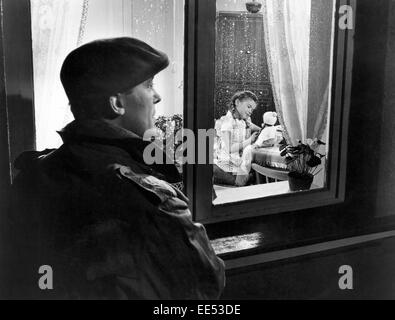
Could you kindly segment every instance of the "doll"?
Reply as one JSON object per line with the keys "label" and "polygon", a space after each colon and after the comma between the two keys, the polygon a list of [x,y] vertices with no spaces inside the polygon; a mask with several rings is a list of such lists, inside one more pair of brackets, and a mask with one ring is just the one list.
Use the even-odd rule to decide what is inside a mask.
{"label": "doll", "polygon": [[263,128],[260,133],[258,138],[254,144],[258,147],[272,146],[276,143],[277,135],[277,127],[274,125],[276,124],[278,119],[277,117],[277,113],[273,112],[266,112],[263,116],[263,125],[262,123]]}

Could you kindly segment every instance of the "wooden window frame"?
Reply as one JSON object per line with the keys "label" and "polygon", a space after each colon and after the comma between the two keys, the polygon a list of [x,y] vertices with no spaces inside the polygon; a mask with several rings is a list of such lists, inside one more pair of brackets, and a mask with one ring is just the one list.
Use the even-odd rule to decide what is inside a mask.
{"label": "wooden window frame", "polygon": [[[350,106],[353,54],[353,42],[354,30],[341,30],[337,24],[339,17],[339,8],[344,5],[352,6],[355,17],[356,5],[356,0],[336,0],[335,33],[333,65],[332,101],[329,134],[328,182],[326,188],[304,192],[292,193],[240,202],[214,206],[212,202],[212,165],[187,165],[187,195],[192,201],[192,209],[195,220],[207,224],[299,210],[336,204],[344,202],[345,196],[349,112]],[[186,14],[186,72],[185,105],[186,127],[197,133],[199,128],[207,130],[214,127],[215,40],[216,0],[188,0]]]}
{"label": "wooden window frame", "polygon": [[4,81],[2,85],[4,104],[2,111],[6,116],[7,140],[8,148],[8,164],[11,182],[14,175],[12,163],[19,154],[27,150],[33,150],[36,148],[35,139],[35,122],[34,99],[33,72],[33,65],[30,4],[30,0],[21,0],[17,1],[7,0],[0,0],[2,29],[1,37],[2,47],[2,74]]}

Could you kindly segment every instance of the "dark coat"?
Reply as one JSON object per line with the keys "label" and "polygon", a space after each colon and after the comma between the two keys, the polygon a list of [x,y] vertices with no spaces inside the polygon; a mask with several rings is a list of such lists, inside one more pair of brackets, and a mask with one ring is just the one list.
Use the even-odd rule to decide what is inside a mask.
{"label": "dark coat", "polygon": [[[13,190],[14,209],[11,215],[10,243],[13,243],[11,267],[12,271],[11,297],[57,299],[213,299],[219,298],[224,286],[224,262],[215,255],[202,224],[192,222],[187,199],[172,183],[180,182],[180,177],[174,165],[146,166],[141,155],[147,144],[131,132],[100,121],[72,122],[60,133],[64,142],[60,149],[23,153],[16,164],[21,171],[15,180]],[[41,265],[50,265],[53,270],[53,290],[40,290],[37,283],[40,276],[37,271]]]}

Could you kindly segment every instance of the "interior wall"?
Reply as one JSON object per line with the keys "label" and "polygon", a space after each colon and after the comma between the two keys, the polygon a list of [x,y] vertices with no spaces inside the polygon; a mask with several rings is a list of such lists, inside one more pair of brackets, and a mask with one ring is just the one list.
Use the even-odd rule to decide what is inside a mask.
{"label": "interior wall", "polygon": [[[314,299],[333,299],[337,300],[370,299],[395,299],[395,255],[393,254],[395,246],[395,238],[373,242],[365,245],[339,250],[333,252],[299,258],[284,262],[269,264],[265,266],[252,268],[246,272],[236,272],[227,276],[227,286],[222,297],[223,300],[231,299],[272,300],[301,299],[305,300]],[[352,270],[353,290],[340,290],[339,285],[339,280],[342,275],[339,272],[339,268],[345,265],[350,266]]]}
{"label": "interior wall", "polygon": [[[395,1],[391,0],[389,5],[388,18],[389,24],[387,33],[388,37],[388,41],[386,47],[386,62],[383,110],[382,119],[380,123],[381,131],[381,139],[370,145],[372,152],[380,155],[377,164],[379,171],[377,187],[376,212],[378,217],[382,217],[391,215],[395,215],[394,204],[395,178],[395,88]],[[372,105],[373,110],[378,106]]]}

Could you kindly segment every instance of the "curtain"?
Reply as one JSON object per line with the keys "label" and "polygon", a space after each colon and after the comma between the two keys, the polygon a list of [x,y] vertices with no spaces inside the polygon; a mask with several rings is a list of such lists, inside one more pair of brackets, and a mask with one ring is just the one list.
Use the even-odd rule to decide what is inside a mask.
{"label": "curtain", "polygon": [[308,117],[307,136],[320,138],[326,141],[327,124],[330,102],[331,80],[332,58],[333,44],[334,16],[335,4],[333,0],[313,0],[311,10],[310,41],[309,86],[309,95],[308,102],[309,108]]}
{"label": "curtain", "polygon": [[184,50],[184,0],[91,0],[89,6],[89,11],[83,44],[84,43],[100,38],[104,38],[124,36],[131,36],[142,40],[154,47],[164,52],[169,56],[170,62],[170,66],[156,76],[154,80],[155,87],[163,99],[157,106],[157,115],[171,116],[178,113],[183,114],[183,78],[184,74],[183,70]]}
{"label": "curtain", "polygon": [[180,0],[31,0],[33,53],[36,119],[36,133],[37,150],[51,147],[55,148],[60,145],[61,141],[56,132],[73,119],[68,102],[59,78],[61,65],[68,53],[80,45],[96,39],[125,36],[130,36],[138,38],[167,53],[171,62],[171,66],[155,77],[155,87],[162,97],[162,101],[158,105],[157,115],[170,115],[183,112],[183,93],[184,23],[184,1]]}
{"label": "curtain", "polygon": [[132,35],[137,38],[142,39],[151,45],[167,54],[170,60],[170,66],[156,76],[154,80],[154,85],[161,96],[162,100],[156,107],[157,115],[169,116],[183,113],[183,103],[184,51],[184,0],[132,0],[133,13],[132,24]]}
{"label": "curtain", "polygon": [[304,142],[308,139],[321,138],[326,128],[329,102],[330,70],[331,35],[333,12],[333,0],[266,0],[263,7],[265,35],[265,40],[267,52],[269,69],[275,102],[280,121],[284,128],[284,134],[288,142],[295,145],[300,140]]}

